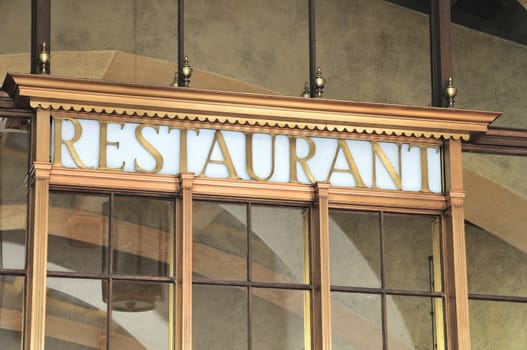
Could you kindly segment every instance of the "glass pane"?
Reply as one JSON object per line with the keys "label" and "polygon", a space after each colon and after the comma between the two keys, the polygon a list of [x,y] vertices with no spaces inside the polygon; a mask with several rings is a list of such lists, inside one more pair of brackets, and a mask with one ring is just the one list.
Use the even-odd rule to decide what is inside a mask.
{"label": "glass pane", "polygon": [[527,171],[527,157],[520,157],[474,154],[463,153],[464,172],[463,174],[466,193],[465,205],[467,261],[469,293],[521,296],[527,297],[527,237],[524,232],[527,225],[527,183],[524,178]]}
{"label": "glass pane", "polygon": [[309,349],[310,347],[305,342],[305,334],[309,334],[310,330],[309,324],[310,320],[309,311],[309,293],[304,291],[268,289],[264,289],[254,288],[252,291],[252,308],[251,310],[253,350],[284,349]]}
{"label": "glass pane", "polygon": [[0,1],[0,22],[3,28],[0,32],[0,86],[3,81],[6,73],[11,72],[30,73],[30,55],[31,16],[31,0],[19,0],[17,1]]}
{"label": "glass pane", "polygon": [[168,276],[170,273],[169,269],[172,264],[172,258],[173,216],[173,202],[166,200],[137,197],[115,196],[113,203],[112,234],[113,272],[119,274],[153,276]]}
{"label": "glass pane", "polygon": [[247,277],[247,205],[193,201],[193,255],[193,278],[197,280],[232,280],[245,281]]}
{"label": "glass pane", "polygon": [[471,344],[473,349],[484,350],[504,349],[511,350],[524,350],[527,343],[527,303],[522,303],[500,302],[473,300],[469,300],[469,305]]}
{"label": "glass pane", "polygon": [[521,250],[513,243],[511,244],[492,233],[466,222],[465,228],[466,232],[467,246],[467,268],[469,292],[479,294],[522,296],[527,297],[527,253]]}
{"label": "glass pane", "polygon": [[177,57],[177,1],[169,0],[53,0],[51,8],[51,70],[53,75],[127,82],[167,85],[172,83],[176,69]]}
{"label": "glass pane", "polygon": [[106,336],[106,314],[107,307],[103,300],[103,296],[106,292],[102,283],[98,280],[51,278],[47,278],[46,317],[46,331],[45,348],[49,350],[78,350],[103,348]]}
{"label": "glass pane", "polygon": [[317,1],[317,64],[321,66],[322,72],[327,81],[323,97],[330,98],[428,106],[431,100],[430,83],[429,33],[429,18],[427,14],[420,13],[382,1],[369,1],[351,0],[345,1]]}
{"label": "glass pane", "polygon": [[185,3],[185,52],[194,68],[190,87],[250,92],[277,93],[298,96],[302,93],[305,81],[308,77],[308,47],[307,2],[303,0],[270,0],[266,1],[252,0],[237,1],[227,0],[193,0]]}
{"label": "glass pane", "polygon": [[443,306],[442,300],[438,298],[412,297],[403,296],[387,296],[387,313],[388,349],[445,349],[444,335]]}
{"label": "glass pane", "polygon": [[255,206],[251,210],[251,220],[252,276],[253,280],[263,281],[309,283],[309,250],[307,246],[309,239],[308,225],[309,215],[308,209],[264,206]]}
{"label": "glass pane", "polygon": [[365,213],[337,210],[329,210],[330,247],[331,271],[331,285],[380,288],[381,286],[380,266],[379,213]]}
{"label": "glass pane", "polygon": [[171,288],[168,284],[140,282],[114,281],[112,288],[112,322],[111,349],[121,350],[138,349],[147,349],[158,350],[169,349],[170,329],[169,324],[170,304],[169,297]]}
{"label": "glass pane", "polygon": [[0,276],[0,342],[2,350],[20,350],[22,342],[23,309],[24,301],[24,277],[6,276]]}
{"label": "glass pane", "polygon": [[48,257],[48,271],[68,271],[102,273],[107,271],[105,264],[107,257],[108,235],[108,220],[107,216],[108,196],[54,192],[50,192],[49,222]]}
{"label": "glass pane", "polygon": [[222,349],[237,350],[248,350],[247,304],[247,289],[243,288],[227,286],[217,286],[193,285],[192,308],[192,348],[196,350]]}
{"label": "glass pane", "polygon": [[527,119],[524,114],[527,107],[527,100],[525,96],[527,69],[527,6],[524,1],[502,1],[495,0],[484,3],[469,0],[460,6],[453,6],[452,19],[462,26],[452,26],[452,57],[455,84],[458,89],[458,95],[456,99],[456,107],[472,109],[478,109],[505,112],[493,125],[505,127],[527,128]]}
{"label": "glass pane", "polygon": [[441,269],[439,223],[439,217],[420,215],[400,215],[384,214],[384,262],[386,288],[428,291],[441,291]]}
{"label": "glass pane", "polygon": [[28,121],[24,119],[0,117],[0,268],[9,269],[23,269],[25,265],[25,252],[27,209],[27,191],[25,182],[28,171],[29,141],[28,128]]}
{"label": "glass pane", "polygon": [[380,295],[368,294],[349,293],[331,292],[331,301],[332,349],[339,350],[343,350],[354,349],[359,350],[382,349],[383,339],[382,326],[381,299]]}

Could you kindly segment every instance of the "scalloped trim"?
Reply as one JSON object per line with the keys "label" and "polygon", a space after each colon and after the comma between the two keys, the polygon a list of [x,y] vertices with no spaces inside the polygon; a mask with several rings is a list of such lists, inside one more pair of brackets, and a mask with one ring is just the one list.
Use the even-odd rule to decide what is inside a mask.
{"label": "scalloped trim", "polygon": [[469,141],[470,133],[449,132],[444,130],[436,130],[426,131],[414,129],[398,128],[389,128],[366,126],[357,126],[297,121],[286,121],[252,118],[240,116],[225,116],[198,114],[192,115],[160,110],[122,108],[111,106],[104,106],[54,102],[35,100],[31,100],[29,105],[33,108],[40,108],[48,110],[84,112],[89,113],[101,113],[128,116],[168,119],[186,121],[194,121],[224,124],[253,126],[266,127],[276,127],[284,129],[310,130],[334,132],[359,133],[393,136],[401,136],[421,138],[449,139]]}

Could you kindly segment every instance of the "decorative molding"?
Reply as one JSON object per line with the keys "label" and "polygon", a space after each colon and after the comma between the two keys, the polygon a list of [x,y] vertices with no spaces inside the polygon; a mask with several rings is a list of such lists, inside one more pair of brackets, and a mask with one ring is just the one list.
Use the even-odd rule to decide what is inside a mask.
{"label": "decorative molding", "polygon": [[477,134],[468,142],[463,143],[462,147],[464,152],[489,153],[506,155],[527,156],[527,130],[520,130],[501,128],[489,128],[486,134]]}
{"label": "decorative molding", "polygon": [[500,113],[439,108],[417,107],[305,98],[212,91],[156,86],[146,86],[95,81],[70,79],[39,75],[15,74],[8,74],[3,87],[20,107],[83,112],[106,113],[115,115],[206,122],[218,124],[244,125],[280,128],[295,130],[314,130],[332,132],[359,133],[443,139],[451,138],[468,140],[471,133],[485,133],[489,125]]}

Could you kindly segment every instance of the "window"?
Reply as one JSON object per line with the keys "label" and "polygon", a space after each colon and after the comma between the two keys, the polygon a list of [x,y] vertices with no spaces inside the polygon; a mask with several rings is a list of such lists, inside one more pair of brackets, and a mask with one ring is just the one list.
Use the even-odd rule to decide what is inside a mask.
{"label": "window", "polygon": [[440,239],[439,216],[394,214],[379,212],[362,212],[339,210],[329,210],[330,228],[332,349],[394,348],[417,349],[445,349]]}
{"label": "window", "polygon": [[310,295],[309,208],[268,206],[250,203],[246,204],[194,201],[193,209],[193,349],[310,349],[310,343]]}
{"label": "window", "polygon": [[54,192],[50,195],[50,221],[48,247],[48,266],[46,324],[46,349],[94,348],[129,349],[171,349],[171,322],[174,288],[173,269],[174,201],[156,198],[124,196],[115,194],[106,195]]}
{"label": "window", "polygon": [[0,343],[3,349],[20,349],[22,342],[22,331],[24,324],[24,308],[26,277],[27,206],[28,195],[26,185],[28,169],[29,139],[28,119],[0,116],[0,123],[0,326]]}

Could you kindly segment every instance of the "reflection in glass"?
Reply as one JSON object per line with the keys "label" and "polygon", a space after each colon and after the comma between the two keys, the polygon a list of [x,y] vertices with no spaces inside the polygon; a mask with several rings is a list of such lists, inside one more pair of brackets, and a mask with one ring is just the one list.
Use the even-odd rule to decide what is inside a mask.
{"label": "reflection in glass", "polygon": [[198,350],[220,349],[239,350],[248,350],[247,300],[247,289],[238,287],[226,286],[217,286],[193,285],[192,308],[192,348]]}
{"label": "reflection in glass", "polygon": [[168,85],[172,82],[176,70],[177,54],[177,2],[172,0],[139,1],[123,0],[53,0],[51,11],[52,74],[56,75],[79,78],[88,78],[122,82]]}
{"label": "reflection in glass", "polygon": [[193,278],[199,280],[232,280],[245,281],[247,273],[247,206],[243,204],[230,204],[210,202],[193,201],[193,265]]}
{"label": "reflection in glass", "polygon": [[382,349],[382,326],[381,303],[381,296],[373,294],[343,293],[331,292],[331,301],[332,349],[339,350],[355,349],[359,350],[364,349]]}
{"label": "reflection in glass", "polygon": [[434,290],[441,291],[441,285],[439,225],[437,217],[421,215],[406,215],[384,214],[384,264],[386,288],[428,291]]}
{"label": "reflection in glass", "polygon": [[106,306],[101,299],[101,282],[97,280],[54,278],[49,277],[47,281],[46,312],[46,329],[45,348],[49,350],[63,350],[92,348],[96,349],[104,348],[106,336]]}
{"label": "reflection in glass", "polygon": [[378,213],[366,213],[337,210],[329,210],[330,247],[331,271],[331,285],[364,287],[381,288],[380,265],[379,222],[380,218]]}
{"label": "reflection in glass", "polygon": [[471,344],[473,349],[484,350],[504,349],[511,350],[524,350],[527,343],[527,303],[500,302],[476,300],[470,300],[469,305]]}
{"label": "reflection in glass", "polygon": [[327,82],[324,97],[336,99],[428,106],[430,100],[429,16],[383,1],[363,1],[359,0],[331,1],[317,1],[316,17],[317,45],[317,62],[321,67]]}
{"label": "reflection in glass", "polygon": [[257,350],[280,349],[308,349],[306,342],[305,335],[309,334],[310,326],[309,307],[306,307],[306,300],[309,300],[309,293],[304,291],[255,288],[252,291],[252,300],[253,306],[251,310],[252,330],[252,349]]}
{"label": "reflection in glass", "polygon": [[388,349],[413,349],[417,350],[426,349],[445,349],[444,340],[443,306],[441,298],[412,297],[406,296],[387,296],[387,317]]}
{"label": "reflection in glass", "polygon": [[173,227],[173,209],[172,202],[167,200],[136,197],[115,196],[113,201],[112,234],[113,272],[119,274],[149,276],[168,276],[170,272],[172,243],[170,245]]}
{"label": "reflection in glass", "polygon": [[185,3],[185,51],[195,69],[192,80],[191,87],[252,92],[276,92],[288,95],[299,96],[303,90],[305,81],[308,77],[308,8],[305,0],[269,0],[265,1],[253,0],[218,0],[214,1],[194,0]]}
{"label": "reflection in glass", "polygon": [[50,192],[49,221],[48,258],[48,271],[67,271],[100,273],[107,272],[103,262],[107,260],[108,232],[108,222],[106,210],[109,200],[108,196],[103,196],[87,194],[81,194],[58,192]]}
{"label": "reflection in glass", "polygon": [[263,281],[309,283],[309,276],[305,272],[308,267],[309,251],[306,246],[309,239],[308,223],[309,217],[307,209],[297,208],[262,206],[253,205],[252,210],[251,222],[252,272],[252,278],[256,281]]}
{"label": "reflection in glass", "polygon": [[[135,348],[157,350],[169,350],[169,314],[170,304],[168,296],[170,288],[168,284],[159,283],[116,281],[114,279],[112,288],[113,300],[116,302],[128,301],[123,305],[127,308],[126,312],[113,308],[112,313],[111,349],[120,350],[128,350]],[[161,297],[151,293],[152,289],[157,289],[161,290]],[[142,303],[147,300],[152,303],[146,307]]]}
{"label": "reflection in glass", "polygon": [[0,1],[0,22],[2,25],[2,31],[0,34],[0,79],[2,82],[7,72],[30,73],[31,16],[31,1],[25,0],[23,1]]}
{"label": "reflection in glass", "polygon": [[16,118],[0,118],[0,268],[9,269],[23,269],[25,265],[25,252],[27,209],[27,191],[25,181],[28,171],[29,138],[28,131],[28,120]]}
{"label": "reflection in glass", "polygon": [[[467,222],[465,226],[467,243],[467,268],[469,292],[476,294],[505,295],[527,297],[527,253],[521,250],[519,246],[515,246],[514,241],[509,243],[490,233]],[[524,236],[524,227],[520,232]]]}
{"label": "reflection in glass", "polygon": [[23,311],[24,299],[24,277],[6,276],[0,276],[0,346],[2,350],[17,350],[21,349],[22,339]]}

